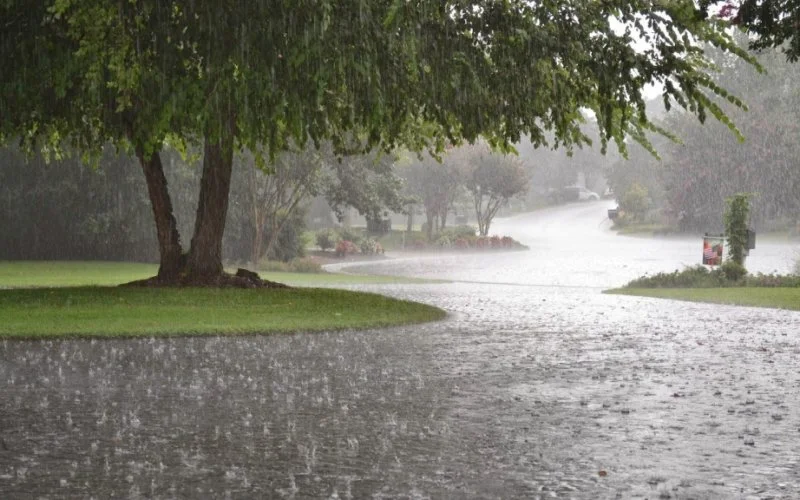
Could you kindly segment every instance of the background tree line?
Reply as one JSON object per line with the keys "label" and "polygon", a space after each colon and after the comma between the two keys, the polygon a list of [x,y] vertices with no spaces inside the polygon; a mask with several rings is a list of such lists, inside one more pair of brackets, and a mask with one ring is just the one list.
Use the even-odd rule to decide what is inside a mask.
{"label": "background tree line", "polygon": [[410,154],[398,164],[398,174],[405,180],[405,193],[409,201],[408,212],[412,214],[419,208],[425,215],[424,227],[427,238],[431,240],[434,234],[443,231],[446,227],[449,214],[456,213],[475,221],[480,235],[487,236],[493,219],[501,208],[513,198],[523,195],[529,188],[529,173],[517,156],[494,151],[485,142],[450,148],[438,159],[427,154],[418,156]]}
{"label": "background tree line", "polygon": [[[90,168],[76,158],[47,161],[40,155],[29,157],[12,146],[0,151],[0,259],[60,259],[158,261],[158,244],[152,221],[153,216],[144,177],[136,158],[115,152],[110,146],[104,150],[97,168]],[[281,154],[269,167],[257,167],[253,154],[245,152],[234,158],[230,201],[223,244],[224,258],[229,261],[256,262],[262,259],[289,260],[303,253],[306,209],[314,197],[321,197],[338,213],[351,206],[364,216],[377,218],[384,209],[403,210],[405,201],[400,192],[400,180],[391,170],[395,157],[376,153],[337,157],[328,143],[318,149],[310,147]],[[196,153],[181,154],[173,148],[161,152],[178,228],[189,232],[195,222],[201,171]]]}
{"label": "background tree line", "polygon": [[[768,75],[759,74],[749,65],[718,51],[708,51],[720,71],[720,83],[748,103],[749,110],[732,109],[729,114],[746,138],[742,143],[717,122],[701,124],[686,112],[669,113],[658,120],[664,127],[674,132],[681,143],[658,139],[655,145],[661,156],[660,161],[641,148],[632,146],[629,160],[620,160],[608,168],[608,179],[623,207],[628,200],[637,202],[634,210],[652,221],[662,221],[684,231],[721,231],[726,198],[741,192],[753,193],[751,220],[754,225],[767,229],[793,227],[800,221],[800,89],[797,85],[800,67],[787,61],[785,56],[779,49],[769,49],[755,54]],[[638,203],[642,196],[625,196],[635,192],[644,193],[644,204]],[[747,39],[739,38],[743,46]]]}

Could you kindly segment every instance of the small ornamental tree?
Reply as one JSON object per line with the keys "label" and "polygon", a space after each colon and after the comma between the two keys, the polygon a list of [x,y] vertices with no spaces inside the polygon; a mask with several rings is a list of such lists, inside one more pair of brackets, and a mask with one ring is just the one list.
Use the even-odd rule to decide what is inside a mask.
{"label": "small ornamental tree", "polygon": [[739,193],[726,200],[727,208],[724,216],[725,230],[730,253],[730,260],[739,265],[743,266],[748,237],[748,230],[747,225],[750,208],[749,200],[751,195],[744,193]]}

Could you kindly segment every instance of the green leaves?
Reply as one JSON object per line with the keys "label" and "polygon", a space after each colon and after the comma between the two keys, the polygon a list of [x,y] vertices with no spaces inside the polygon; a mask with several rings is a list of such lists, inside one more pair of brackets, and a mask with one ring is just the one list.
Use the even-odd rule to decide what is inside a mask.
{"label": "green leaves", "polygon": [[[34,114],[45,127],[56,126],[80,148],[97,148],[95,141],[132,140],[152,149],[170,133],[191,142],[232,117],[240,144],[266,144],[271,153],[289,144],[328,139],[342,147],[352,135],[366,138],[366,146],[388,150],[403,144],[413,149],[437,148],[444,142],[474,141],[482,135],[496,147],[506,147],[526,134],[542,145],[547,132],[553,132],[552,144],[569,148],[586,142],[578,126],[586,109],[595,113],[603,147],[611,140],[623,149],[627,135],[646,144],[648,128],[643,110],[643,88],[652,80],[664,83],[664,101],[688,109],[703,119],[707,112],[737,132],[712,97],[721,96],[737,107],[744,103],[714,82],[714,69],[704,52],[705,43],[752,62],[752,58],[733,44],[724,22],[703,17],[692,1],[653,0],[593,2],[407,2],[403,0],[256,1],[235,3],[200,0],[191,3],[171,1],[54,0],[19,22],[18,37],[36,37],[19,50],[3,47],[4,63],[21,51],[27,59],[48,61],[47,73],[56,84],[52,97],[45,102],[33,90],[19,89],[2,106],[20,119],[5,127],[7,133],[30,129]],[[4,88],[31,78],[17,69],[3,79]],[[48,18],[40,33],[30,34],[23,24]],[[22,8],[21,0],[6,9]]]}

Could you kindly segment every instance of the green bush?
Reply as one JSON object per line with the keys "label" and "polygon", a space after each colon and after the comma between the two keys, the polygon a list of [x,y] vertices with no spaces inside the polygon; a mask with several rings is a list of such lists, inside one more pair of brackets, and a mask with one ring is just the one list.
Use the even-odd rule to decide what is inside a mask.
{"label": "green bush", "polygon": [[649,193],[647,188],[637,183],[633,183],[622,196],[620,200],[620,207],[632,220],[639,221],[643,219],[649,208]]}
{"label": "green bush", "polygon": [[800,275],[787,275],[765,274],[760,273],[756,275],[747,275],[744,279],[745,285],[749,287],[789,287],[793,288],[800,287]]}
{"label": "green bush", "polygon": [[722,273],[728,281],[736,282],[740,280],[747,275],[747,271],[745,267],[738,263],[732,260],[730,260],[723,263],[720,269]]}
{"label": "green bush", "polygon": [[369,255],[373,255],[377,253],[378,245],[377,241],[371,238],[366,238],[361,241],[360,246],[360,250],[362,254]]}
{"label": "green bush", "polygon": [[322,267],[319,262],[307,257],[294,259],[290,263],[290,268],[292,272],[301,273],[322,273],[323,271]]}
{"label": "green bush", "polygon": [[262,259],[258,265],[258,270],[261,272],[290,272],[291,268],[290,263],[286,262],[274,260]]}
{"label": "green bush", "polygon": [[749,275],[744,268],[729,260],[720,267],[710,271],[705,267],[700,265],[669,273],[660,273],[650,276],[645,276],[632,281],[624,287],[628,288],[705,288],[728,287],[800,287],[800,275],[783,275],[767,274]]}
{"label": "green bush", "polygon": [[259,263],[258,267],[258,271],[263,272],[284,272],[307,273],[318,273],[323,272],[321,265],[317,262],[310,258],[304,257],[294,259],[288,262],[273,260],[262,259]]}
{"label": "green bush", "polygon": [[451,239],[464,238],[473,238],[477,235],[477,230],[475,227],[467,225],[461,225],[446,230],[451,237]]}
{"label": "green bush", "polygon": [[317,232],[315,236],[317,246],[323,251],[326,251],[335,247],[337,240],[337,234],[333,230],[329,229],[324,229]]}
{"label": "green bush", "polygon": [[348,228],[342,227],[338,229],[339,240],[349,241],[356,245],[360,243],[363,238],[363,230],[352,228]]}
{"label": "green bush", "polygon": [[718,270],[710,271],[705,267],[701,265],[689,267],[681,271],[677,270],[671,273],[662,272],[651,276],[644,276],[634,280],[626,285],[627,288],[704,288],[726,286],[727,280],[722,272]]}
{"label": "green bush", "polygon": [[305,243],[303,240],[303,235],[305,231],[305,211],[297,209],[293,212],[278,234],[277,241],[269,251],[265,257],[269,260],[278,260],[286,262],[298,257],[303,257],[305,254]]}
{"label": "green bush", "polygon": [[436,238],[434,243],[441,248],[451,248],[453,245],[453,241],[449,235],[445,233],[440,233]]}

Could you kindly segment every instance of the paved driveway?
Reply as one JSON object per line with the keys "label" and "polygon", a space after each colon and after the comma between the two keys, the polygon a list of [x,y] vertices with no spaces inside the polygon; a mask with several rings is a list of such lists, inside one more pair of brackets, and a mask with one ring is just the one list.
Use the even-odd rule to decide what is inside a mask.
{"label": "paved driveway", "polygon": [[[429,325],[376,331],[258,337],[110,341],[0,342],[0,490],[4,497],[54,497],[521,498],[794,498],[800,493],[800,339],[800,313],[601,295],[601,288],[617,285],[647,269],[667,269],[700,253],[695,242],[618,239],[601,225],[604,201],[497,222],[498,231],[521,236],[533,247],[530,252],[407,260],[375,264],[368,271],[454,278],[468,282],[422,285],[385,285],[360,288],[440,305],[452,313],[447,320]],[[793,249],[777,245],[751,257],[750,267],[789,267]],[[559,227],[582,238],[578,249]],[[644,247],[657,250],[652,257],[637,252]]]}

